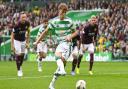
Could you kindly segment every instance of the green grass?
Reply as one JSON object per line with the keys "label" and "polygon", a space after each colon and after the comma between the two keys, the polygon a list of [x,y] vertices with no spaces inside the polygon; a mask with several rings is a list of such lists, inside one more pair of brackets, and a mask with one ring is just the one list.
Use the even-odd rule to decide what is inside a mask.
{"label": "green grass", "polygon": [[[93,67],[94,73],[93,77],[88,74],[88,62],[82,62],[80,72],[82,73],[79,75],[72,76],[70,75],[71,67],[71,63],[69,62],[66,67],[67,75],[59,78],[56,83],[55,88],[56,89],[75,89],[75,82],[81,79],[85,80],[87,83],[87,89],[128,89],[128,62],[96,62]],[[48,89],[48,86],[52,78],[52,76],[54,72],[56,69],[56,63],[54,62],[44,62],[43,65],[43,72],[41,73],[40,74],[37,70],[37,63],[35,62],[24,62],[23,67],[24,76],[22,78],[18,78],[16,74],[17,73],[16,68],[15,62],[0,62],[0,89]]]}

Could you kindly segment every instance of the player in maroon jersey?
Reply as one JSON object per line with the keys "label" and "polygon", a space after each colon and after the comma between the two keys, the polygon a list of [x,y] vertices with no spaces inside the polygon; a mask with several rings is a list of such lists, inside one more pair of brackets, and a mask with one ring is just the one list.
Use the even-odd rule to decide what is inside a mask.
{"label": "player in maroon jersey", "polygon": [[78,59],[79,60],[81,60],[82,56],[83,58],[83,53],[85,53],[85,51],[88,51],[90,55],[90,59],[89,74],[92,75],[93,75],[92,69],[94,60],[94,51],[95,47],[94,46],[98,32],[98,27],[97,20],[96,16],[91,16],[91,18],[88,23],[87,23],[83,26],[81,38],[82,43],[81,41],[82,45],[81,43],[82,55],[81,53]]}
{"label": "player in maroon jersey", "polygon": [[18,21],[16,25],[15,23],[11,36],[11,49],[15,54],[17,69],[18,70],[17,74],[19,77],[23,76],[23,73],[21,67],[22,66],[24,57],[25,49],[29,47],[29,38],[30,28],[30,24],[27,20],[27,15],[25,13],[21,13],[20,16],[19,21]]}

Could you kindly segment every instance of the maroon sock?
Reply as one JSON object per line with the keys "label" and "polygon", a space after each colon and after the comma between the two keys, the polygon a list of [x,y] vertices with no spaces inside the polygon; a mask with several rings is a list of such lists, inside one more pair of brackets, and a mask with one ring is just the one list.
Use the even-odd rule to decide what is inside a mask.
{"label": "maroon sock", "polygon": [[91,71],[93,66],[94,56],[94,54],[92,53],[90,53],[90,65],[89,70]]}
{"label": "maroon sock", "polygon": [[16,60],[17,70],[20,70],[20,56],[18,55],[16,55]]}
{"label": "maroon sock", "polygon": [[24,54],[20,56],[20,66],[22,66],[24,59]]}
{"label": "maroon sock", "polygon": [[72,66],[72,71],[74,71],[77,63],[77,59],[73,59]]}
{"label": "maroon sock", "polygon": [[79,55],[78,59],[77,68],[80,68],[81,58],[82,60],[83,55]]}

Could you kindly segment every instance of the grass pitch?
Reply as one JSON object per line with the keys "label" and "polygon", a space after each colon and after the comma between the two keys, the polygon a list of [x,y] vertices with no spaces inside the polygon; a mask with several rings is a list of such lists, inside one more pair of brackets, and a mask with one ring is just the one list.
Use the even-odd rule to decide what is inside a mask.
{"label": "grass pitch", "polygon": [[[81,79],[85,80],[87,83],[87,89],[128,89],[128,62],[95,62],[94,65],[93,69],[94,71],[94,75],[90,76],[88,73],[88,69],[89,63],[87,62],[82,62],[81,65],[80,71],[80,75],[71,76],[70,74],[71,70],[71,64],[72,63],[68,62],[66,67],[67,75],[63,77],[59,77],[56,83],[55,88],[56,89],[75,89],[76,81],[80,80]],[[40,74],[37,70],[37,63],[35,62],[26,62],[28,61],[24,62],[22,69],[23,69],[24,76],[21,78],[19,78],[17,77],[16,64],[15,62],[0,62],[0,89],[48,89],[49,84],[52,78],[53,74],[57,67],[55,62],[43,62],[43,70]]]}

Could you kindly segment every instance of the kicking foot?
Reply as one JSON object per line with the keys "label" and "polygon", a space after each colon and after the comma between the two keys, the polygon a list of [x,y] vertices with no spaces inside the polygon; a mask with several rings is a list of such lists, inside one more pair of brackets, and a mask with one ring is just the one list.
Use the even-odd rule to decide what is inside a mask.
{"label": "kicking foot", "polygon": [[73,75],[74,77],[75,73],[74,70],[73,72],[72,70],[71,75]]}
{"label": "kicking foot", "polygon": [[79,69],[80,68],[76,68],[76,73],[79,74],[80,74]]}
{"label": "kicking foot", "polygon": [[42,68],[40,67],[38,67],[38,71],[41,72],[42,72]]}
{"label": "kicking foot", "polygon": [[18,77],[22,77],[23,75],[23,74],[22,70],[18,70],[17,75]]}

